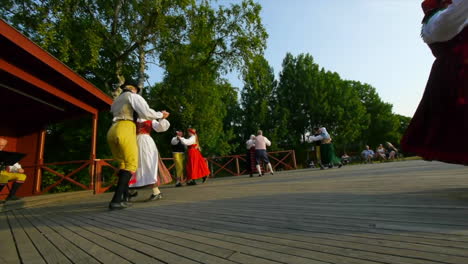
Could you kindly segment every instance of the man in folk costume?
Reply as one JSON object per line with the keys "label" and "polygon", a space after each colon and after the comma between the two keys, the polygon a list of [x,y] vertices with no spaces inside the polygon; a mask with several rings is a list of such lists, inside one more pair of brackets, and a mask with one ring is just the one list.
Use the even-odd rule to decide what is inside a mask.
{"label": "man in folk costume", "polygon": [[[401,146],[404,151],[416,153],[428,160],[437,160],[452,163],[468,165],[468,34],[468,0],[427,0],[422,3],[424,14],[421,35],[424,41],[428,45],[436,59],[433,64],[429,78],[423,96],[415,114],[401,142]],[[447,137],[447,131],[451,133]]]}
{"label": "man in folk costume", "polygon": [[329,169],[333,167],[333,165],[337,165],[340,169],[342,165],[340,158],[336,156],[334,147],[332,143],[332,140],[330,136],[325,127],[321,127],[319,130],[320,134],[317,136],[310,136],[308,140],[309,140],[309,142],[321,141],[321,145],[320,149],[322,161],[322,164],[328,165]]}
{"label": "man in folk costume", "polygon": [[[26,180],[27,176],[24,174],[24,170],[19,163],[15,163],[15,164],[11,166],[7,166],[5,170],[0,171],[0,193],[4,187],[9,183],[7,182],[13,181],[13,184],[9,194],[6,199],[6,201],[12,200],[16,200],[21,199],[15,195],[17,191]],[[4,149],[9,142],[5,139],[0,137],[0,152]]]}
{"label": "man in folk costume", "polygon": [[187,185],[196,185],[195,179],[203,178],[203,183],[206,181],[207,177],[210,173],[208,166],[200,151],[200,147],[197,132],[194,128],[189,128],[187,131],[189,135],[189,139],[186,139],[181,136],[177,138],[182,141],[182,143],[188,146],[188,160],[186,164],[187,179],[188,181]]}
{"label": "man in folk costume", "polygon": [[246,141],[246,146],[247,150],[246,155],[246,171],[249,173],[250,177],[253,177],[253,174],[255,170],[256,161],[255,160],[255,135],[251,135],[249,140]]}
{"label": "man in folk costume", "polygon": [[136,171],[138,166],[138,151],[136,130],[136,126],[134,120],[134,113],[136,112],[140,118],[151,120],[163,118],[163,114],[150,109],[144,98],[138,94],[139,90],[137,85],[131,82],[127,82],[121,85],[122,92],[114,101],[111,107],[111,111],[113,115],[113,123],[107,134],[107,140],[113,156],[119,163],[118,182],[114,195],[109,205],[109,210],[128,208],[129,204],[125,201],[129,188],[129,182]]}
{"label": "man in folk costume", "polygon": [[187,147],[179,138],[179,137],[183,138],[183,131],[176,131],[176,136],[173,137],[171,141],[173,157],[175,165],[176,175],[177,180],[176,183],[175,187],[181,187],[183,183],[185,183],[184,169],[185,159],[185,152]]}
{"label": "man in folk costume", "polygon": [[[138,167],[135,179],[130,181],[129,188],[135,192],[129,194],[132,198],[137,195],[136,188],[152,185],[152,193],[149,198],[148,201],[158,200],[162,198],[162,194],[158,187],[159,184],[163,184],[161,177],[161,173],[157,173],[165,168],[164,164],[161,164],[159,152],[153,139],[150,135],[152,130],[159,132],[165,132],[170,126],[170,122],[166,119],[169,115],[169,113],[165,111],[161,111],[162,119],[154,120],[149,120],[142,118],[138,118],[137,123],[137,141],[139,153],[138,154],[139,158]],[[169,176],[169,182],[173,180]]]}
{"label": "man in folk costume", "polygon": [[258,130],[257,135],[255,139],[255,150],[256,164],[256,168],[259,174],[259,177],[263,175],[262,172],[261,167],[260,165],[262,161],[265,163],[267,168],[269,172],[273,175],[274,173],[273,169],[268,157],[267,152],[267,146],[271,146],[271,142],[267,138],[263,136],[263,134],[262,130]]}

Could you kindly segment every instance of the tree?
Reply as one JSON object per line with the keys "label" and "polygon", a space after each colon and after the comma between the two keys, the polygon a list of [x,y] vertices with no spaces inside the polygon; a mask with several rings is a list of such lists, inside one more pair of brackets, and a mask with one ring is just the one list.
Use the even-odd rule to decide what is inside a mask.
{"label": "tree", "polygon": [[200,131],[200,142],[206,154],[228,154],[235,146],[228,144],[235,137],[234,131],[227,128],[224,120],[228,115],[228,109],[236,109],[234,105],[225,105],[226,98],[237,103],[237,99],[233,101],[233,95],[238,93],[221,78],[221,74],[241,67],[251,61],[254,56],[263,52],[267,36],[260,19],[260,6],[250,0],[246,0],[239,4],[232,5],[228,8],[220,6],[216,11],[210,6],[208,1],[202,1],[199,5],[193,6],[187,11],[185,19],[186,25],[183,31],[178,31],[172,34],[173,39],[161,44],[166,47],[160,56],[161,65],[167,70],[162,84],[158,85],[154,92],[154,102],[170,111],[178,127],[188,128],[192,126]]}
{"label": "tree", "polygon": [[[262,129],[269,135],[273,127],[271,122],[272,116],[272,110],[275,106],[275,102],[273,102],[273,92],[276,86],[273,68],[271,68],[266,60],[263,56],[256,56],[247,66],[247,68],[244,73],[244,86],[241,95],[241,102],[243,113],[243,121],[242,123],[243,131],[242,135],[244,139],[249,137],[249,135],[255,133],[258,129]],[[275,139],[271,138],[274,143]]]}
{"label": "tree", "polygon": [[383,102],[377,93],[375,88],[368,84],[363,84],[354,81],[349,83],[358,93],[362,103],[363,103],[370,118],[369,121],[368,128],[363,131],[361,139],[364,145],[365,144],[375,147],[387,141],[394,142],[399,142],[401,135],[398,131],[399,125],[399,120],[397,116],[393,114],[391,104]]}

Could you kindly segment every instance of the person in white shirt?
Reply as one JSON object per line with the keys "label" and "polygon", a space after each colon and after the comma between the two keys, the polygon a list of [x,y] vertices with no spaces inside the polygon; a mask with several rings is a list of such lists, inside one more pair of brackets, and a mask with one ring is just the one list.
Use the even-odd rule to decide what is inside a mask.
{"label": "person in white shirt", "polygon": [[[24,174],[24,170],[19,163],[15,163],[14,165],[6,167],[6,170],[0,171],[0,193],[7,184],[10,180],[14,182],[11,189],[9,194],[5,200],[16,200],[21,199],[15,195],[17,191],[26,180],[27,176]],[[4,138],[0,138],[0,152],[4,149],[9,142]]]}
{"label": "person in white shirt", "polygon": [[123,91],[114,101],[111,107],[114,122],[107,134],[107,140],[114,158],[119,162],[118,181],[114,195],[109,205],[109,210],[128,208],[129,204],[126,201],[129,189],[129,182],[138,167],[138,150],[136,130],[136,126],[134,120],[134,113],[138,114],[139,118],[150,120],[164,119],[169,114],[164,114],[150,109],[144,98],[138,94],[139,90],[138,86],[130,81],[120,86]]}
{"label": "person in white shirt", "polygon": [[[468,128],[467,124],[468,104],[468,0],[425,0],[422,4],[424,15],[421,33],[422,38],[429,47],[435,58],[423,96],[415,113],[401,141],[401,147],[403,151],[417,154],[427,160],[437,160],[445,162],[468,165]],[[447,131],[450,131],[450,136],[447,136]]]}
{"label": "person in white shirt", "polygon": [[262,172],[260,164],[263,162],[265,163],[267,167],[269,172],[273,175],[274,173],[273,169],[268,157],[267,152],[267,146],[271,146],[271,142],[267,138],[263,136],[263,134],[262,130],[258,130],[257,135],[255,139],[255,150],[256,164],[256,168],[258,172],[259,177],[263,175]]}

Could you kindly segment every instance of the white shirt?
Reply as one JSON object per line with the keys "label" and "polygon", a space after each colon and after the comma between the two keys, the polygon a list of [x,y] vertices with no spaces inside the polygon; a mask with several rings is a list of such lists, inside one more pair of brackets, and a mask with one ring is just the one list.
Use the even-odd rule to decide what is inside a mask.
{"label": "white shirt", "polygon": [[188,146],[196,144],[196,136],[193,135],[191,136],[187,139],[186,139],[182,137],[180,139],[182,143]]}
{"label": "white shirt", "polygon": [[246,141],[246,148],[249,149],[250,149],[250,148],[255,146],[255,140],[251,139],[250,139]]}
{"label": "white shirt", "polygon": [[468,24],[468,0],[453,0],[452,4],[451,4],[445,9],[436,13],[436,14],[431,17],[427,23],[423,25],[421,34],[423,39],[425,43],[430,44],[438,42],[442,42],[447,41],[451,39],[461,32]]}
{"label": "white shirt", "polygon": [[114,116],[114,121],[119,120],[130,120],[134,117],[129,118],[128,114],[124,109],[127,103],[138,113],[138,117],[144,119],[151,120],[156,119],[160,119],[164,116],[161,112],[157,112],[149,107],[146,101],[141,95],[130,92],[126,92],[120,95],[114,102],[111,107],[111,111]]}
{"label": "white shirt", "polygon": [[20,169],[22,169],[21,165],[19,163],[15,163],[13,166],[9,166],[9,172],[14,173],[18,173]]}

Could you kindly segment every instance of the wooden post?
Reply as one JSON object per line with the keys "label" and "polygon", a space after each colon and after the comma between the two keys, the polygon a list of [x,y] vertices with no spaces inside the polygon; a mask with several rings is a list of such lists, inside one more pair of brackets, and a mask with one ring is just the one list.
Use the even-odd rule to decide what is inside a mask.
{"label": "wooden post", "polygon": [[102,181],[102,168],[100,160],[97,159],[93,161],[94,173],[95,176],[93,180],[96,182],[94,183],[93,184],[94,194],[100,194],[101,192],[100,187],[101,189]]}
{"label": "wooden post", "polygon": [[96,150],[97,134],[98,118],[98,114],[93,114],[92,119],[92,125],[91,146],[91,150],[90,157],[91,163],[89,168],[90,180],[90,184],[89,189],[94,189],[95,177],[95,168]]}
{"label": "wooden post", "polygon": [[39,132],[38,136],[38,140],[37,157],[35,168],[34,186],[33,193],[36,194],[41,193],[42,175],[42,166],[44,163],[44,153],[45,145],[46,131],[47,130],[43,129]]}
{"label": "wooden post", "polygon": [[240,174],[239,160],[239,156],[237,154],[236,156],[236,166],[237,176],[241,175]]}
{"label": "wooden post", "polygon": [[293,165],[294,169],[297,169],[296,159],[295,154],[295,150],[292,150],[292,157]]}

